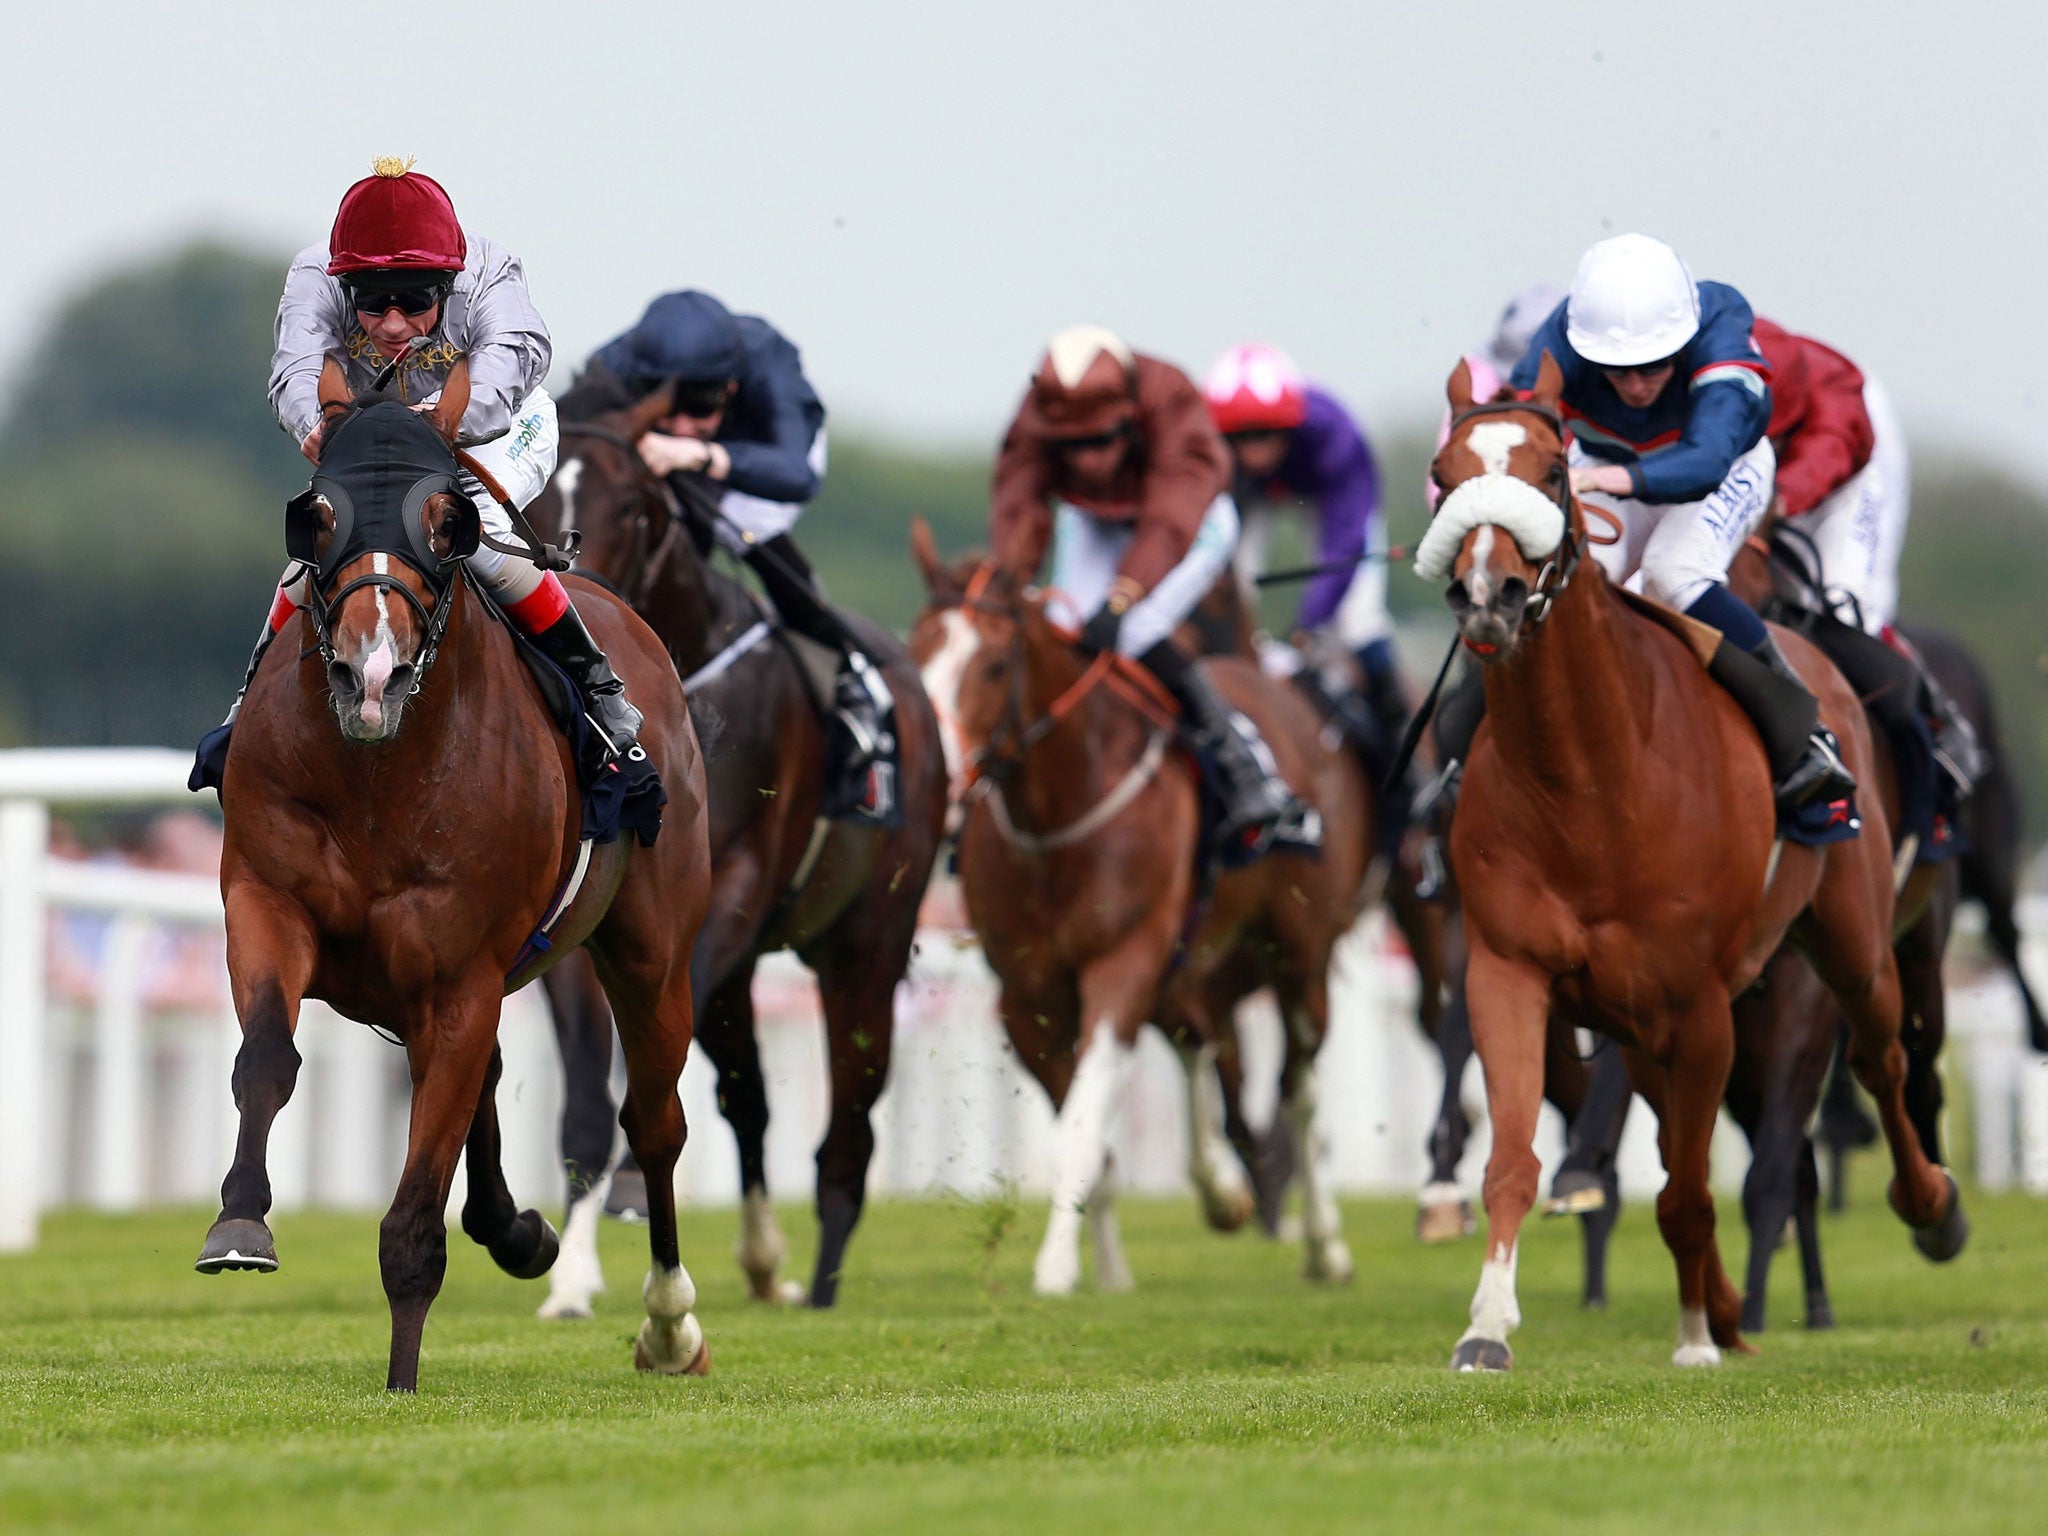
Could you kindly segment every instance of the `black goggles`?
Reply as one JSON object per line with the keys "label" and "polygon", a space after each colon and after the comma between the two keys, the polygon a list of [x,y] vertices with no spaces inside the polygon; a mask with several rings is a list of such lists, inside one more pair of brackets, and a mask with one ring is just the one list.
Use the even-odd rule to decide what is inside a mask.
{"label": "black goggles", "polygon": [[1125,435],[1125,427],[1119,426],[1106,432],[1087,436],[1058,438],[1053,441],[1052,448],[1062,452],[1078,452],[1106,448],[1121,441]]}
{"label": "black goggles", "polygon": [[672,395],[673,413],[697,419],[707,418],[723,410],[731,398],[730,382],[694,383],[680,381],[675,384]]}
{"label": "black goggles", "polygon": [[410,318],[425,314],[442,302],[445,289],[441,283],[424,286],[394,287],[371,283],[345,285],[351,304],[356,311],[380,316],[394,307]]}

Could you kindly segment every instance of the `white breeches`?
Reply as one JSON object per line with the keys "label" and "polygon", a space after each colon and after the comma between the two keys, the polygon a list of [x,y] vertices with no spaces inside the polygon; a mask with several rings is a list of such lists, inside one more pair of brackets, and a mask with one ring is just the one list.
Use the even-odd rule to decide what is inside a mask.
{"label": "white breeches", "polygon": [[[736,556],[744,554],[749,545],[762,543],[787,532],[795,526],[806,508],[806,503],[776,502],[735,490],[726,490],[719,501],[721,519],[715,531],[719,542]],[[827,442],[825,429],[820,428],[806,458],[814,473],[822,478],[827,466]]]}
{"label": "white breeches", "polygon": [[[1621,585],[1640,571],[1646,595],[1682,613],[1713,584],[1724,583],[1734,556],[1767,513],[1773,489],[1775,454],[1767,437],[1737,460],[1722,484],[1702,500],[1688,503],[1656,504],[1592,493],[1581,496],[1584,502],[1607,509],[1620,519],[1624,533],[1613,545],[1593,545],[1592,552],[1611,580]],[[1585,454],[1575,439],[1568,455],[1573,468],[1606,462]],[[1589,532],[1603,536],[1609,531],[1598,518],[1590,518]]]}
{"label": "white breeches", "polygon": [[[1367,552],[1380,557],[1359,564],[1329,624],[1346,650],[1353,652],[1374,641],[1390,637],[1394,631],[1387,605],[1386,519],[1377,513],[1368,523]],[[1244,586],[1247,601],[1256,601],[1256,580],[1268,568],[1268,546],[1280,510],[1268,504],[1243,509],[1241,533],[1233,565]]]}
{"label": "white breeches", "polygon": [[1871,462],[1813,509],[1789,523],[1812,537],[1820,555],[1822,583],[1829,592],[1846,594],[1854,598],[1863,628],[1874,636],[1895,618],[1898,598],[1898,568],[1910,514],[1910,472],[1904,439],[1887,397],[1877,382],[1866,380],[1864,399],[1876,434]]}
{"label": "white breeches", "polygon": [[[513,503],[522,510],[538,496],[555,470],[559,448],[559,427],[555,403],[545,389],[536,389],[516,409],[511,430],[494,440],[465,450],[494,477]],[[508,606],[532,594],[541,584],[544,573],[530,561],[480,545],[465,563],[497,601]],[[462,485],[478,509],[482,531],[504,542],[516,542],[510,516],[467,470],[461,472]],[[304,577],[281,589],[296,606],[305,603]]]}
{"label": "white breeches", "polygon": [[[555,403],[546,390],[537,388],[516,409],[511,429],[504,435],[466,451],[494,477],[515,506],[523,510],[541,493],[555,469],[559,451],[559,427]],[[518,602],[539,587],[544,573],[529,561],[481,545],[466,564],[501,604]],[[467,471],[461,479],[479,511],[484,532],[504,542],[516,542],[509,514]]]}
{"label": "white breeches", "polygon": [[[1231,496],[1218,495],[1205,514],[1187,554],[1155,586],[1127,610],[1120,628],[1117,650],[1137,658],[1171,636],[1229,566],[1239,533],[1239,517]],[[1107,595],[1135,533],[1133,526],[1104,522],[1063,501],[1057,505],[1048,615],[1057,623],[1077,629],[1098,610]]]}

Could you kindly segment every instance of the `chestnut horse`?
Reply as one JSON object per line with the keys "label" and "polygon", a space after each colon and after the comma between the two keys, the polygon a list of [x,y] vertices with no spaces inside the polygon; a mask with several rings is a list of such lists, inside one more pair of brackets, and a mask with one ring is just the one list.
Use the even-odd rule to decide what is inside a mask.
{"label": "chestnut horse", "polygon": [[[273,1119],[292,1092],[300,1059],[292,1040],[304,997],[395,1034],[407,1051],[414,1093],[404,1170],[381,1232],[380,1261],[392,1319],[388,1388],[415,1391],[424,1321],[446,1270],[445,1209],[458,1156],[469,1153],[463,1229],[515,1276],[537,1277],[555,1257],[555,1234],[535,1212],[515,1209],[499,1164],[496,1036],[504,992],[580,943],[588,946],[620,1019],[629,1086],[621,1121],[650,1177],[650,1270],[635,1360],[640,1369],[702,1373],[709,1357],[678,1247],[670,1179],[686,1134],[677,1086],[693,1027],[687,958],[709,895],[703,762],[681,689],[654,635],[606,591],[572,582],[572,595],[647,719],[641,740],[669,793],[664,833],[654,846],[580,845],[580,802],[572,757],[507,633],[456,563],[477,544],[477,509],[453,488],[456,461],[428,419],[384,398],[347,407],[331,394],[322,476],[294,508],[302,520],[293,552],[313,566],[308,600],[252,679],[225,766],[222,877],[231,986],[244,1037],[232,1076],[241,1132],[198,1269],[276,1269],[265,1147]],[[567,900],[548,951],[529,962],[528,940],[559,900]]]}
{"label": "chestnut horse", "polygon": [[1108,1291],[1132,1284],[1115,1222],[1108,1128],[1144,1022],[1155,1022],[1179,1051],[1190,1087],[1190,1171],[1212,1226],[1237,1227],[1252,1213],[1252,1195],[1221,1128],[1215,1057],[1239,998],[1268,985],[1278,998],[1285,1036],[1279,1118],[1294,1130],[1304,1188],[1305,1272],[1310,1279],[1348,1280],[1353,1268],[1314,1140],[1314,1057],[1327,1030],[1330,951],[1358,914],[1370,844],[1367,790],[1357,759],[1339,743],[1326,743],[1314,708],[1294,690],[1272,688],[1250,664],[1228,658],[1205,663],[1222,694],[1255,721],[1290,786],[1322,814],[1325,838],[1320,858],[1281,852],[1220,876],[1205,899],[1197,896],[1198,789],[1195,767],[1171,749],[1174,722],[1146,681],[1111,655],[1088,662],[1045,617],[1044,598],[989,562],[942,565],[927,525],[914,521],[912,549],[932,598],[911,636],[960,787],[977,774],[958,833],[958,869],[971,920],[1001,986],[999,1014],[1021,1061],[1046,1090],[1058,1114],[1051,1218],[1033,1270],[1039,1294],[1071,1294],[1080,1279],[1079,1235],[1085,1214],[1095,1252],[1097,1285]]}
{"label": "chestnut horse", "polygon": [[[665,390],[635,408],[562,423],[563,459],[530,515],[542,530],[573,530],[582,537],[575,567],[609,581],[650,625],[687,683],[709,775],[713,900],[691,960],[700,1045],[718,1073],[718,1103],[738,1142],[742,1190],[739,1260],[754,1297],[828,1307],[836,1300],[846,1252],[862,1210],[874,1144],[871,1117],[888,1075],[895,989],[909,966],[919,910],[942,836],[946,777],[935,721],[900,640],[861,618],[846,617],[893,691],[900,764],[898,827],[875,828],[819,819],[828,748],[795,640],[778,634],[747,590],[711,569],[671,492],[641,461],[634,445],[669,408]],[[765,1150],[768,1107],[750,990],[760,956],[790,948],[818,975],[831,1086],[830,1113],[818,1156],[816,1204],[821,1238],[810,1287],[777,1278],[787,1248],[768,1197]],[[543,1317],[587,1317],[602,1283],[594,1227],[613,1143],[609,1094],[612,1025],[585,970],[565,968],[549,981],[568,1083],[563,1148],[571,1176],[571,1211]]]}
{"label": "chestnut horse", "polygon": [[[1535,1122],[1543,1091],[1543,1045],[1552,1012],[1621,1041],[1632,1081],[1657,1111],[1668,1181],[1658,1200],[1659,1226],[1675,1259],[1681,1304],[1676,1365],[1717,1364],[1722,1347],[1742,1349],[1739,1300],[1715,1244],[1707,1152],[1736,1049],[1730,1007],[1788,936],[1800,944],[1851,1017],[1851,1063],[1877,1102],[1894,1163],[1893,1205],[1938,1258],[1960,1245],[1961,1205],[1953,1179],[1926,1157],[1905,1107],[1889,832],[1874,815],[1853,839],[1818,849],[1778,843],[1768,769],[1755,729],[1677,633],[1622,600],[1585,553],[1584,513],[1568,485],[1558,368],[1546,358],[1532,400],[1476,403],[1462,362],[1449,382],[1453,426],[1431,472],[1445,493],[1416,561],[1424,577],[1450,576],[1448,598],[1466,645],[1485,662],[1486,712],[1467,765],[1449,852],[1465,902],[1473,1038],[1485,1070],[1494,1144],[1486,1176],[1487,1250],[1469,1327],[1451,1358],[1455,1369],[1508,1369],[1507,1335],[1520,1321],[1513,1280],[1520,1226],[1536,1196]],[[1787,632],[1778,638],[1814,692],[1860,783],[1876,783],[1868,724],[1845,682],[1811,646]]]}

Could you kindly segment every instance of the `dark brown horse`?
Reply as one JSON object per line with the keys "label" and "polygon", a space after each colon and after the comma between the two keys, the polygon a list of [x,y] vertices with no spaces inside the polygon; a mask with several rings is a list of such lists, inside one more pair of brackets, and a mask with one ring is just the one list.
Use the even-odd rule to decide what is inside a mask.
{"label": "dark brown horse", "polygon": [[1078,1283],[1083,1215],[1094,1243],[1098,1285],[1113,1290],[1132,1283],[1115,1222],[1108,1128],[1144,1022],[1155,1022],[1180,1051],[1190,1087],[1190,1170],[1212,1225],[1239,1225],[1252,1211],[1251,1195],[1220,1126],[1214,1057],[1238,1000],[1263,985],[1274,989],[1285,1029],[1280,1115],[1301,1148],[1307,1276],[1348,1280],[1353,1268],[1314,1142],[1314,1057],[1327,1030],[1329,953],[1358,913],[1370,844],[1368,800],[1361,766],[1341,744],[1326,743],[1315,710],[1293,690],[1273,690],[1251,665],[1228,658],[1206,663],[1220,692],[1255,722],[1292,789],[1321,812],[1325,834],[1320,858],[1278,852],[1218,878],[1205,900],[1197,895],[1198,791],[1194,767],[1173,749],[1174,723],[1143,680],[1110,655],[1087,661],[1045,617],[1043,598],[987,562],[944,566],[922,521],[914,525],[912,549],[932,597],[911,636],[966,803],[957,846],[960,876],[971,919],[1002,990],[998,1009],[1015,1050],[1059,1111],[1052,1214],[1033,1272],[1040,1294],[1069,1294]]}
{"label": "dark brown horse", "polygon": [[406,470],[412,490],[376,478],[426,464],[447,485],[455,462],[426,419],[389,400],[344,407],[323,389],[331,409],[321,474],[336,475],[349,516],[339,538],[334,498],[306,500],[313,594],[252,680],[225,768],[222,878],[233,994],[244,1034],[233,1077],[241,1120],[237,1151],[199,1269],[275,1269],[265,1145],[273,1118],[290,1096],[300,1060],[292,1038],[303,997],[394,1033],[407,1050],[414,1092],[405,1166],[380,1238],[380,1261],[393,1322],[388,1387],[415,1390],[424,1323],[447,1264],[444,1212],[457,1159],[467,1146],[469,1182],[462,1227],[512,1274],[533,1278],[553,1260],[555,1235],[535,1212],[515,1210],[500,1168],[495,1100],[501,996],[548,961],[527,958],[529,937],[565,892],[573,893],[553,933],[554,957],[586,944],[620,1019],[629,1086],[621,1120],[650,1177],[650,1270],[635,1363],[660,1372],[704,1371],[709,1357],[678,1247],[670,1179],[686,1133],[676,1086],[693,1031],[687,955],[705,912],[710,880],[701,756],[680,687],[654,635],[606,591],[572,582],[573,597],[647,718],[641,741],[670,795],[663,832],[655,846],[582,845],[574,764],[511,640],[453,563],[475,544],[476,508]]}
{"label": "dark brown horse", "polygon": [[[1484,1068],[1495,1141],[1486,1179],[1487,1254],[1469,1328],[1452,1356],[1456,1369],[1507,1369],[1507,1334],[1520,1322],[1513,1279],[1520,1226],[1536,1196],[1537,1166],[1531,1145],[1542,1088],[1543,1047],[1553,1011],[1622,1042],[1632,1081],[1657,1110],[1668,1182],[1658,1201],[1659,1224],[1676,1263],[1680,1301],[1678,1365],[1717,1363],[1721,1347],[1740,1348],[1740,1300],[1720,1263],[1708,1180],[1708,1147],[1736,1050],[1730,1000],[1753,982],[1788,935],[1801,944],[1852,1019],[1851,1062],[1877,1101],[1894,1162],[1893,1204],[1941,1258],[1960,1246],[1960,1203],[1953,1180],[1926,1157],[1905,1107],[1898,976],[1890,947],[1894,906],[1889,830],[1872,814],[1858,837],[1818,849],[1777,843],[1767,764],[1753,728],[1678,632],[1624,601],[1584,556],[1584,518],[1565,471],[1560,372],[1546,358],[1532,400],[1476,404],[1462,363],[1451,379],[1452,430],[1432,469],[1444,493],[1417,568],[1450,575],[1449,599],[1466,645],[1485,660],[1486,717],[1472,747],[1449,849],[1466,905],[1473,1035]],[[1797,636],[1781,636],[1862,784],[1876,783],[1868,726],[1841,676]]]}
{"label": "dark brown horse", "polygon": [[[712,569],[673,494],[643,466],[634,446],[668,407],[665,391],[635,409],[564,423],[562,458],[549,488],[531,509],[537,526],[581,535],[576,567],[609,581],[653,629],[687,686],[709,776],[712,909],[691,958],[699,1043],[718,1074],[718,1102],[739,1143],[743,1205],[738,1257],[755,1297],[831,1306],[836,1298],[847,1247],[860,1215],[874,1146],[871,1115],[888,1076],[895,989],[908,967],[919,909],[942,837],[946,780],[935,722],[901,643],[875,624],[845,616],[895,693],[902,825],[881,830],[819,818],[828,749],[797,638],[779,632],[747,590]],[[769,1199],[764,1158],[768,1108],[750,989],[760,955],[792,948],[819,977],[831,1086],[831,1114],[818,1154],[819,1251],[809,1291],[777,1277],[786,1248]],[[609,1092],[612,1026],[586,974],[564,968],[549,985],[568,1077],[563,1150],[571,1173],[571,1206],[564,1251],[543,1316],[587,1316],[601,1282],[594,1225],[613,1146]]]}

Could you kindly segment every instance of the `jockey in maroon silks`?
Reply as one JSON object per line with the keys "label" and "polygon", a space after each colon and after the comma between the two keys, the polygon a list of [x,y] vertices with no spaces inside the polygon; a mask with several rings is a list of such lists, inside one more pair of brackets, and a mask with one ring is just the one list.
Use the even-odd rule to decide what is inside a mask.
{"label": "jockey in maroon silks", "polygon": [[[467,364],[469,398],[455,438],[523,509],[544,487],[556,463],[558,433],[554,403],[542,385],[553,356],[547,329],[531,300],[519,258],[487,238],[466,233],[444,188],[403,160],[385,158],[343,195],[328,242],[301,250],[290,265],[278,314],[269,392],[278,422],[317,466],[323,437],[318,388],[323,365],[334,360],[355,392],[362,392],[391,367],[390,391],[418,411],[433,408],[458,365]],[[570,674],[584,694],[594,723],[617,754],[631,749],[642,721],[556,575],[484,544],[466,562],[483,589],[515,625]],[[304,599],[305,576],[294,567],[279,587],[244,680],[245,690],[271,640]],[[504,542],[514,538],[509,514],[467,471],[463,478],[487,533]],[[239,691],[226,719],[202,748],[202,776],[209,754],[217,767],[243,698]]]}

